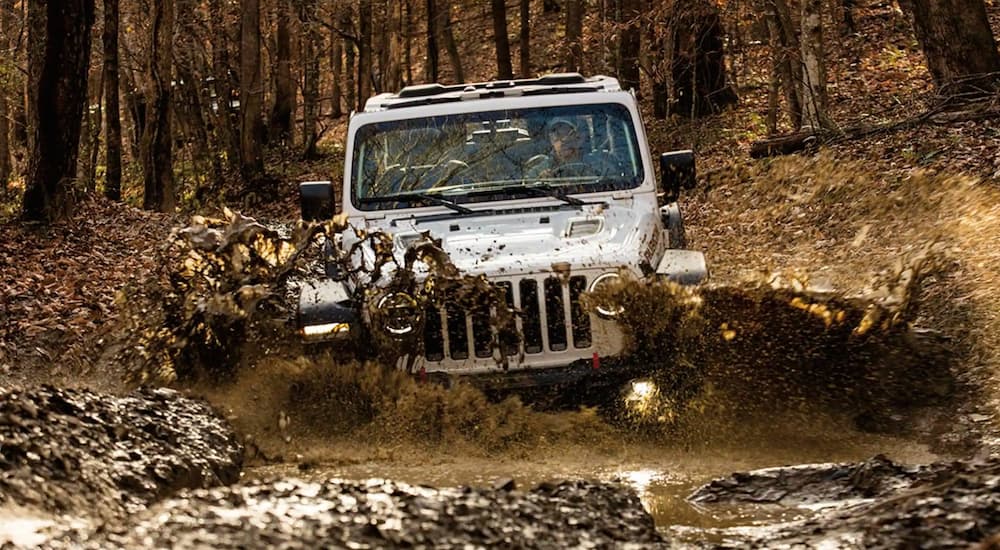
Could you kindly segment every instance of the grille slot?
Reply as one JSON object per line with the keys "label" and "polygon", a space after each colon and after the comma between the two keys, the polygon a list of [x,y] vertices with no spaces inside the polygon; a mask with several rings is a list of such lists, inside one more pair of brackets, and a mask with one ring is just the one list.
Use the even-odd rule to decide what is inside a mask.
{"label": "grille slot", "polygon": [[575,276],[570,279],[569,287],[573,343],[575,348],[586,348],[591,346],[592,340],[590,318],[589,314],[585,311],[581,302],[581,297],[586,289],[587,281],[585,277],[581,276]]}
{"label": "grille slot", "polygon": [[544,281],[546,325],[549,345],[549,349],[553,351],[564,351],[567,347],[566,317],[562,283],[560,279],[555,277],[550,277]]}
{"label": "grille slot", "polygon": [[539,354],[543,349],[541,322],[541,316],[539,300],[538,283],[532,279],[525,279],[519,282],[522,316],[522,330],[526,354]]}
{"label": "grille slot", "polygon": [[580,275],[569,278],[568,285],[559,277],[548,277],[544,279],[525,278],[514,282],[503,281],[495,284],[502,293],[508,307],[521,311],[514,328],[496,327],[496,335],[490,323],[491,311],[485,299],[476,303],[449,303],[442,308],[431,306],[427,307],[424,328],[424,354],[427,360],[435,362],[448,358],[461,361],[473,356],[480,359],[492,357],[497,343],[501,343],[506,356],[515,356],[522,352],[526,354],[539,354],[546,350],[560,352],[569,348],[582,349],[592,347],[593,341],[590,314],[584,310],[581,299],[587,287],[587,277]]}

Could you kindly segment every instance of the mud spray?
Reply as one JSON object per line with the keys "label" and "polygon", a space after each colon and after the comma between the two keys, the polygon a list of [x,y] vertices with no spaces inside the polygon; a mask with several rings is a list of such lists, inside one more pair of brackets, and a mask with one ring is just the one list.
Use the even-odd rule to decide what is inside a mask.
{"label": "mud spray", "polygon": [[[918,173],[884,176],[866,174],[863,166],[823,158],[788,160],[710,173],[711,192],[689,208],[689,237],[706,253],[714,276],[710,285],[690,290],[666,283],[627,282],[607,297],[627,305],[622,321],[630,340],[630,358],[651,368],[639,407],[625,394],[615,408],[541,411],[512,396],[495,400],[462,383],[448,389],[417,382],[411,375],[378,362],[358,362],[347,349],[310,356],[301,347],[287,320],[291,318],[289,285],[317,256],[319,236],[343,225],[301,226],[283,233],[228,211],[223,219],[197,218],[164,246],[159,278],[123,296],[132,340],[123,342],[121,358],[135,383],[171,383],[205,395],[229,415],[260,461],[343,464],[375,460],[409,463],[459,456],[496,460],[613,453],[634,442],[686,447],[752,441],[762,445],[786,437],[789,429],[913,432],[926,439],[957,444],[972,437],[955,428],[961,414],[995,412],[982,396],[995,394],[999,350],[988,336],[998,329],[995,299],[1000,260],[991,240],[1000,228],[997,190],[967,179]],[[489,293],[483,280],[451,272],[430,243],[403,266],[395,282],[435,300],[432,288],[405,275],[413,260],[439,263],[437,286],[468,287]],[[518,312],[500,312],[493,321],[503,326]]]}

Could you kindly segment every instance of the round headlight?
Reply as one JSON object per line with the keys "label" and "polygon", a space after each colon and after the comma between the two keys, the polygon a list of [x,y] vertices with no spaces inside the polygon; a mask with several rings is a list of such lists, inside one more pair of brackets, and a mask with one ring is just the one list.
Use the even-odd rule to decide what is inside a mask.
{"label": "round headlight", "polygon": [[385,331],[391,335],[397,337],[407,336],[415,330],[420,320],[420,312],[416,300],[408,294],[400,292],[391,292],[380,298],[376,305],[377,313]]}
{"label": "round headlight", "polygon": [[600,297],[600,301],[596,303],[595,308],[596,312],[602,317],[613,318],[618,316],[624,311],[624,307],[620,304],[611,300],[608,294],[609,290],[614,287],[621,284],[622,278],[616,273],[605,273],[595,278],[591,283],[589,289],[589,293],[605,293]]}

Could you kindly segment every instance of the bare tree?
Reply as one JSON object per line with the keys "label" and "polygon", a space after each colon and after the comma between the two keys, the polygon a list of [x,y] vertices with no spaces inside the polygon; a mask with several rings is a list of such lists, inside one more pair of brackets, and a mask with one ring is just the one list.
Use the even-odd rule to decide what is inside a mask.
{"label": "bare tree", "polygon": [[438,9],[436,0],[426,0],[427,22],[426,39],[427,59],[425,63],[425,72],[424,79],[428,82],[436,82],[438,79],[439,63],[439,49],[437,41],[438,32],[436,28],[439,24]]}
{"label": "bare tree", "polygon": [[497,75],[499,79],[513,79],[513,74],[507,25],[507,18],[505,0],[491,0],[491,9],[493,25],[497,67]]}
{"label": "bare tree", "polygon": [[25,219],[36,221],[52,221],[69,216],[73,208],[71,186],[75,175],[82,117],[87,94],[87,81],[90,58],[91,29],[95,16],[94,0],[29,1],[29,42],[35,51],[29,55],[30,148],[27,184],[22,205],[22,214]]}
{"label": "bare tree", "polygon": [[633,89],[638,93],[640,89],[640,73],[639,56],[641,48],[641,26],[639,21],[641,13],[641,2],[637,0],[620,0],[619,22],[621,26],[617,59],[618,63],[617,72],[625,89]]}
{"label": "bare tree", "polygon": [[439,0],[444,3],[439,6],[436,15],[437,21],[434,26],[436,31],[439,35],[438,42],[444,46],[453,72],[455,82],[465,82],[463,66],[453,30],[453,25],[451,17],[452,0]]}
{"label": "bare tree", "polygon": [[112,200],[121,200],[122,154],[122,142],[119,95],[119,57],[118,46],[119,24],[119,0],[104,0],[103,59],[105,107],[107,112],[106,123],[106,163],[104,193],[106,197]]}
{"label": "bare tree", "polygon": [[803,110],[802,127],[806,129],[830,129],[834,127],[827,113],[826,71],[822,27],[822,0],[802,0],[802,12],[801,23],[802,27],[801,40],[803,69],[801,93]]}
{"label": "bare tree", "polygon": [[530,0],[520,0],[520,22],[519,45],[519,65],[520,75],[523,79],[531,76],[530,35]]}
{"label": "bare tree", "polygon": [[174,21],[173,0],[153,0],[150,27],[148,74],[145,94],[147,99],[144,129],[140,146],[144,185],[143,208],[167,213],[173,209],[176,201],[174,187],[172,160],[171,97],[172,91],[172,52]]}
{"label": "bare tree", "polygon": [[212,104],[214,134],[216,139],[225,149],[229,169],[235,172],[241,169],[241,146],[239,132],[239,122],[233,109],[234,91],[239,87],[235,80],[235,74],[230,68],[229,41],[225,23],[225,12],[223,0],[209,0],[209,10],[211,34],[212,84],[215,97]]}
{"label": "bare tree", "polygon": [[[801,90],[798,84],[802,73],[797,37],[792,28],[787,6],[784,0],[765,0],[765,17],[772,53],[773,71],[776,75],[771,79],[777,86],[779,77],[784,89],[786,112],[793,127],[798,129],[801,125],[802,110],[801,105]],[[775,119],[774,126],[778,124]]]}
{"label": "bare tree", "polygon": [[258,181],[264,174],[262,151],[261,145],[264,140],[264,127],[262,119],[263,95],[264,97],[261,56],[260,0],[242,0],[240,59],[241,169],[244,180],[248,182]]}
{"label": "bare tree", "polygon": [[[11,117],[7,104],[7,94],[5,89],[0,88],[0,194],[6,191],[12,170],[10,140],[9,142],[10,128],[8,121]],[[0,4],[0,49],[9,51],[13,42],[11,35],[13,27],[14,0],[2,0]]]}
{"label": "bare tree", "polygon": [[917,38],[923,50],[927,66],[939,90],[958,93],[979,93],[992,91],[1000,80],[1000,54],[990,26],[983,0],[900,0],[900,5],[911,17]]}
{"label": "bare tree", "polygon": [[712,1],[704,0],[675,6],[675,15],[671,18],[673,23],[673,38],[671,42],[671,84],[673,102],[670,111],[684,116],[695,117],[714,113],[737,102],[738,98],[727,80],[724,52],[724,33],[717,7]]}
{"label": "bare tree", "polygon": [[350,5],[345,3],[340,16],[340,24],[341,32],[345,34],[343,43],[345,58],[344,82],[345,102],[349,110],[355,109],[356,86],[357,70],[356,71],[355,36],[353,33],[353,11]]}
{"label": "bare tree", "polygon": [[334,118],[340,118],[343,114],[341,102],[342,98],[343,57],[343,41],[335,22],[330,38],[330,61],[331,85],[331,116]]}
{"label": "bare tree", "polygon": [[289,0],[276,0],[276,11],[277,17],[275,51],[276,60],[275,65],[275,90],[274,101],[269,121],[270,136],[279,142],[290,142],[292,132],[292,115],[294,108],[294,91],[291,73],[290,11]]}
{"label": "bare tree", "polygon": [[318,139],[319,91],[320,66],[319,59],[319,49],[320,41],[319,26],[316,15],[315,0],[301,0],[300,7],[300,20],[302,32],[302,44],[303,82],[302,94],[303,98],[303,156],[308,157],[314,157],[316,153],[316,146]]}
{"label": "bare tree", "polygon": [[373,20],[372,0],[360,0],[358,18],[359,22],[358,71],[358,83],[357,108],[361,110],[372,92],[372,71],[373,67],[372,44],[372,26]]}
{"label": "bare tree", "polygon": [[583,63],[582,25],[584,14],[584,4],[583,0],[566,0],[565,5],[566,12],[565,31],[568,48],[566,66],[566,70],[570,72],[582,72]]}

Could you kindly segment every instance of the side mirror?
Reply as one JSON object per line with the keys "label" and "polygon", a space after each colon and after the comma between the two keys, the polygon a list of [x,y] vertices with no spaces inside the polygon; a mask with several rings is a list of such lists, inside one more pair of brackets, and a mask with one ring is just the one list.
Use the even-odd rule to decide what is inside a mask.
{"label": "side mirror", "polygon": [[335,205],[333,187],[330,181],[312,181],[310,182],[302,182],[299,186],[301,218],[306,221],[318,221],[331,219],[335,212]]}
{"label": "side mirror", "polygon": [[678,200],[681,188],[686,189],[691,189],[695,187],[695,158],[692,150],[683,150],[660,154],[661,186],[665,194],[667,204]]}

